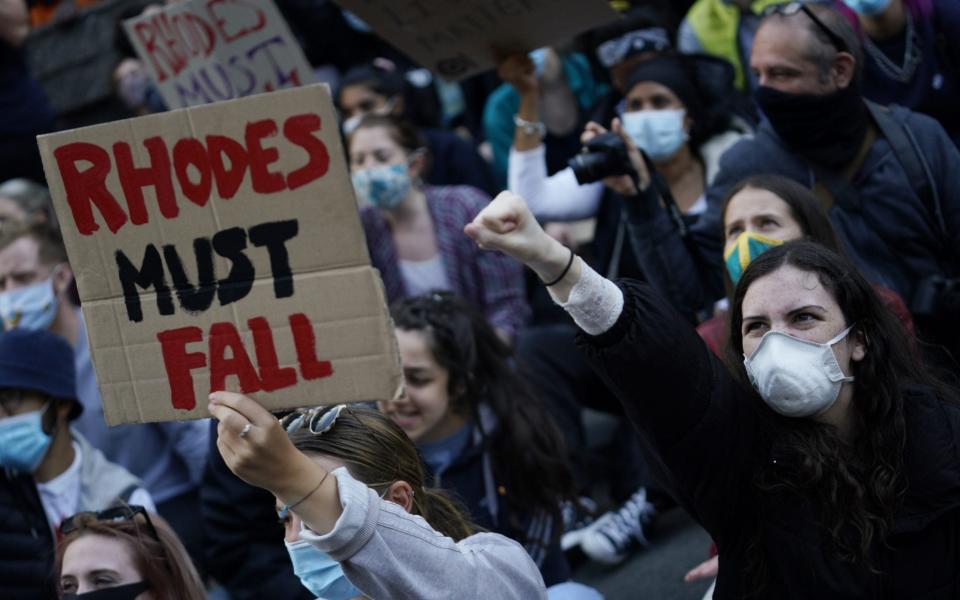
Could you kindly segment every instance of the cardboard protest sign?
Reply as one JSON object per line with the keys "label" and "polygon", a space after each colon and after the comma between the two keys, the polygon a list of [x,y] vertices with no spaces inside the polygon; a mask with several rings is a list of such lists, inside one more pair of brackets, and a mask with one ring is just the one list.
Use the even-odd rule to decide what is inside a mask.
{"label": "cardboard protest sign", "polygon": [[561,41],[567,41],[577,34],[617,19],[618,15],[604,0],[434,0],[334,0],[363,20],[379,35],[418,62],[446,79],[458,80],[495,67],[498,59],[511,54],[525,52]]}
{"label": "cardboard protest sign", "polygon": [[129,39],[169,108],[179,108],[235,98],[312,83],[314,79],[313,73],[299,46],[272,0],[185,0],[125,21],[124,25]]}
{"label": "cardboard protest sign", "polygon": [[398,355],[381,282],[369,259],[327,86],[317,85],[41,136],[37,139],[80,294],[107,423],[111,424],[206,417],[207,394],[218,389],[257,393],[271,409],[391,397],[401,382]]}

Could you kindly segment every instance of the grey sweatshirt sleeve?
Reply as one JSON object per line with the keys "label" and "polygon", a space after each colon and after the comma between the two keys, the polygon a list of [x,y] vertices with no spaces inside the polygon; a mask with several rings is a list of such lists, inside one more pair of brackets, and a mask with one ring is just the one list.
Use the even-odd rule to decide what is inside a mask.
{"label": "grey sweatshirt sleeve", "polygon": [[339,562],[347,578],[368,597],[375,599],[443,599],[447,598],[525,600],[546,597],[546,590],[538,569],[521,545],[499,534],[479,533],[457,542],[438,533],[422,517],[409,514],[399,505],[380,499],[374,491],[352,477],[344,467],[335,471],[343,513],[330,533],[320,535],[304,527],[299,537]]}

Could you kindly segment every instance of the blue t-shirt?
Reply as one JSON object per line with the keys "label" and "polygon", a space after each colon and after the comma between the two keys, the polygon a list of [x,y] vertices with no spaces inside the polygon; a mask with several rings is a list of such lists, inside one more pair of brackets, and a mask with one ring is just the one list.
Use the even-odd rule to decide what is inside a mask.
{"label": "blue t-shirt", "polygon": [[451,435],[435,442],[418,444],[423,461],[434,475],[440,475],[461,455],[469,443],[472,427],[469,423],[464,425]]}

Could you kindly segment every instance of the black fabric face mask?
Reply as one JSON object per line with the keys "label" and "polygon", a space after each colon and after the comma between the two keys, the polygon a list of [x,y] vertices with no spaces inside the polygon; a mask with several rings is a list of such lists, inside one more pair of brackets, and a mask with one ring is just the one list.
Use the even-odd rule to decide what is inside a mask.
{"label": "black fabric face mask", "polygon": [[811,162],[831,167],[841,167],[852,161],[859,151],[869,124],[868,114],[858,86],[851,84],[846,88],[824,95],[786,93],[763,85],[756,90],[755,99],[776,132],[789,149]]}
{"label": "black fabric face mask", "polygon": [[65,594],[62,596],[63,600],[132,600],[150,588],[149,584],[143,581],[131,583],[102,589],[82,594]]}

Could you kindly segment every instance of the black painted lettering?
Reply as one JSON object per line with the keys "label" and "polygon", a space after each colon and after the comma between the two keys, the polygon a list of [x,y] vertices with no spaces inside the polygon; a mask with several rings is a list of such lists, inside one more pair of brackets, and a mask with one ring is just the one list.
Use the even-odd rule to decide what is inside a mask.
{"label": "black painted lettering", "polygon": [[193,313],[198,313],[204,311],[210,307],[216,293],[216,286],[211,241],[207,238],[196,238],[193,245],[198,269],[198,280],[195,286],[190,282],[177,251],[173,245],[164,245],[164,257],[180,304],[184,310]]}
{"label": "black painted lettering", "polygon": [[132,322],[139,322],[143,321],[143,316],[138,287],[145,290],[151,287],[155,290],[158,310],[161,315],[169,315],[174,313],[174,308],[171,292],[165,280],[163,262],[159,252],[153,244],[149,244],[145,251],[141,266],[138,270],[121,249],[114,254],[123,291],[128,317]]}
{"label": "black painted lettering", "polygon": [[256,247],[266,246],[269,255],[274,284],[275,298],[291,297],[294,292],[294,287],[288,252],[285,243],[297,235],[298,231],[298,220],[287,220],[260,224],[249,229],[249,240]]}
{"label": "black painted lettering", "polygon": [[254,265],[244,253],[247,245],[247,238],[246,233],[241,227],[235,227],[218,232],[213,236],[212,241],[213,247],[217,254],[231,261],[232,265],[227,277],[218,281],[217,294],[218,300],[221,305],[225,305],[238,301],[247,296],[252,287],[255,275]]}

